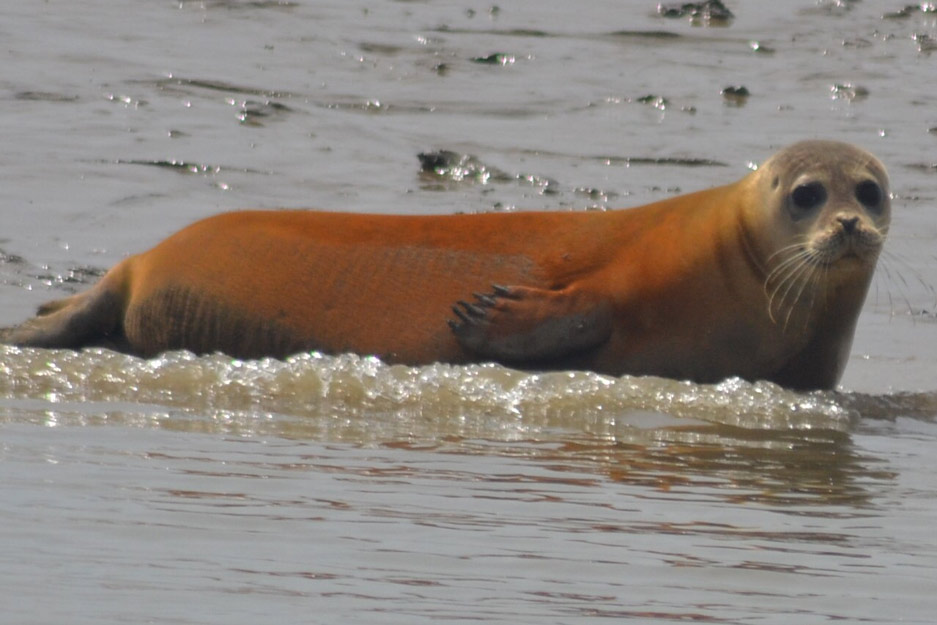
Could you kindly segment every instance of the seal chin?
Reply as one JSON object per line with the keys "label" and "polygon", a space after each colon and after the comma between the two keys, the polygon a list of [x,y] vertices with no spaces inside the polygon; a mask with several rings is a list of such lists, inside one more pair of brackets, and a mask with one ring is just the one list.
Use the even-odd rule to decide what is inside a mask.
{"label": "seal chin", "polygon": [[849,276],[859,276],[863,277],[867,275],[869,267],[875,264],[877,256],[857,253],[852,250],[845,250],[834,260],[828,264],[828,273],[835,273],[844,277]]}

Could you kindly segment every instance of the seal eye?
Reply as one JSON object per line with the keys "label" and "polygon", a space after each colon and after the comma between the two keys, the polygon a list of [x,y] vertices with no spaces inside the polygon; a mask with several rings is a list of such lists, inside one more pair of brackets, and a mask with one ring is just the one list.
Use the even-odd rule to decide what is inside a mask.
{"label": "seal eye", "polygon": [[883,197],[883,192],[880,186],[875,181],[867,180],[858,184],[855,189],[855,195],[857,199],[862,205],[868,209],[880,209]]}
{"label": "seal eye", "polygon": [[790,199],[791,199],[792,214],[797,218],[804,216],[806,213],[822,205],[827,200],[827,193],[824,186],[819,182],[811,182],[796,187],[791,193]]}

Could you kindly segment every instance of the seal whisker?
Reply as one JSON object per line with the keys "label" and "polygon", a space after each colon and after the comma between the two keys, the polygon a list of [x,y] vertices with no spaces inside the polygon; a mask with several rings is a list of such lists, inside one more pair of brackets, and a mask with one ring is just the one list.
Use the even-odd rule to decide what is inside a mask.
{"label": "seal whisker", "polygon": [[[881,255],[881,266],[887,294],[889,308],[893,316],[898,308],[895,304],[891,289],[886,287],[893,285],[897,288],[899,298],[903,305],[899,307],[914,319],[916,314],[920,314],[920,310],[916,311],[912,299],[911,291],[915,291],[913,298],[917,299],[923,296],[930,300],[928,304],[931,308],[937,310],[937,289],[923,277],[920,271],[911,265],[904,257],[887,249],[883,249]],[[905,270],[914,278],[909,280],[905,274]],[[877,291],[880,280],[875,281]]]}
{"label": "seal whisker", "polygon": [[772,295],[776,295],[779,290],[790,277],[794,273],[798,270],[800,265],[804,262],[805,252],[800,252],[787,259],[772,270],[766,277],[764,284],[764,290],[766,294]]}
{"label": "seal whisker", "polygon": [[781,247],[769,256],[766,261],[766,265],[771,265],[775,258],[787,254],[793,250],[803,250],[809,239],[804,235],[798,235],[794,243]]}
{"label": "seal whisker", "polygon": [[788,281],[779,303],[779,314],[786,306],[786,313],[784,313],[784,322],[781,329],[786,332],[789,326],[791,317],[798,306],[806,286],[810,281],[810,277],[815,268],[806,262],[802,262],[796,269],[791,271],[791,279]]}
{"label": "seal whisker", "polygon": [[[782,313],[787,306],[787,312],[783,326],[785,331],[792,311],[803,290],[803,285],[792,301],[789,297],[799,283],[803,281],[805,276],[811,273],[810,252],[803,250],[779,265],[769,276],[768,280],[778,279],[769,296],[768,314],[774,323],[779,322],[774,313],[776,307],[779,317]],[[780,296],[775,307],[775,300]],[[770,287],[766,281],[766,289]]]}
{"label": "seal whisker", "polygon": [[776,280],[789,270],[791,266],[797,264],[800,260],[807,252],[806,248],[800,245],[793,245],[785,248],[783,256],[778,254],[772,255],[771,260],[768,265],[770,268],[765,277],[765,287],[767,292],[768,284]]}
{"label": "seal whisker", "polygon": [[[780,301],[780,305],[786,306],[786,310],[782,327],[782,331],[787,332],[791,317],[803,291],[805,285],[809,280],[809,275],[813,269],[805,262],[800,262],[796,267],[792,269],[783,294]],[[791,297],[796,288],[798,293]],[[782,312],[779,305],[779,313]]]}
{"label": "seal whisker", "polygon": [[[796,296],[792,302],[785,320],[784,330],[787,331],[791,317],[796,306],[798,303],[803,311],[801,329],[804,330],[809,326],[810,314],[813,310],[816,304],[818,298],[817,285],[822,285],[825,290],[826,284],[823,278],[828,271],[828,266],[814,263],[805,263],[807,269],[803,276],[800,288]],[[801,300],[806,290],[809,299],[806,303]]]}
{"label": "seal whisker", "polygon": [[801,249],[776,265],[769,273],[766,278],[766,282],[769,282],[785,273],[793,266],[803,261],[812,255],[807,249]]}
{"label": "seal whisker", "polygon": [[770,271],[766,277],[766,285],[776,279],[780,278],[798,264],[812,254],[805,248],[791,248],[787,251],[794,251],[788,257],[782,260]]}

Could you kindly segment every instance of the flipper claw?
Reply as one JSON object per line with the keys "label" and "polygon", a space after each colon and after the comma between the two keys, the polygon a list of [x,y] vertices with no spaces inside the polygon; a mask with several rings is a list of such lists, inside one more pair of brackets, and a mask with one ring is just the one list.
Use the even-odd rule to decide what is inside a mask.
{"label": "flipper claw", "polygon": [[449,326],[462,346],[474,355],[512,363],[526,363],[558,360],[594,347],[606,341],[611,332],[611,308],[607,301],[587,295],[522,286],[508,286],[493,284],[491,293],[474,293],[475,303],[459,299],[453,309],[456,319],[449,320]]}

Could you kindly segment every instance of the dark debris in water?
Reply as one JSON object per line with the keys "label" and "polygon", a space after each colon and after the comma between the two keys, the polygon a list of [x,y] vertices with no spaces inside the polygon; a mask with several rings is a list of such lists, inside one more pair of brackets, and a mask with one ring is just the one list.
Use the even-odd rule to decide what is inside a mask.
{"label": "dark debris in water", "polygon": [[[636,98],[622,97],[609,97],[605,99],[605,103],[618,104],[629,103],[633,102],[645,105],[658,110],[663,111],[673,109],[677,106],[670,99],[664,96],[655,94],[648,94]],[[677,110],[685,113],[692,114],[696,114],[696,107],[688,104],[681,104]],[[595,106],[596,104],[590,102],[590,106]]]}
{"label": "dark debris in water", "polygon": [[832,99],[836,100],[857,101],[865,99],[869,96],[869,90],[862,86],[849,83],[835,84],[830,87]]}
{"label": "dark debris in water", "polygon": [[540,38],[555,37],[559,35],[545,31],[532,29],[516,28],[510,29],[487,30],[483,31],[464,29],[445,29],[446,32],[467,34],[472,33],[491,35],[515,37],[527,37]]}
{"label": "dark debris in water", "polygon": [[234,171],[249,174],[267,174],[271,172],[249,168],[202,164],[189,161],[172,159],[118,159],[108,162],[119,165],[134,165],[154,167],[182,174],[209,175],[216,175],[223,171],[229,172]]}
{"label": "dark debris in water", "polygon": [[109,93],[104,96],[109,101],[130,108],[138,108],[147,106],[148,102],[145,100],[135,98],[125,94]]}
{"label": "dark debris in water", "polygon": [[[36,267],[22,256],[8,253],[0,248],[0,265],[8,265],[18,267],[14,271],[18,274],[27,276],[49,287],[62,287],[69,292],[74,292],[79,289],[72,288],[72,285],[85,286],[92,284],[105,274],[107,270],[99,267],[85,266],[73,267],[63,273],[51,273],[48,266]],[[4,281],[5,285],[12,283]]]}
{"label": "dark debris in water", "polygon": [[505,182],[510,181],[512,177],[499,169],[488,166],[474,156],[449,150],[439,150],[431,152],[424,152],[417,155],[421,165],[421,172],[438,178],[456,182],[477,182],[483,184],[490,182]]}
{"label": "dark debris in water", "polygon": [[551,195],[559,192],[559,183],[552,179],[534,174],[523,173],[511,174],[487,165],[474,156],[449,150],[439,150],[431,152],[425,152],[417,155],[421,165],[421,174],[433,183],[478,183],[483,184],[516,182],[525,183],[538,189],[541,194]]}
{"label": "dark debris in water", "polygon": [[276,90],[270,90],[254,87],[247,87],[226,82],[208,79],[192,79],[172,76],[155,81],[156,86],[161,89],[169,89],[181,87],[248,95],[269,99],[276,98],[289,98],[295,95],[288,92]]}
{"label": "dark debris in water", "polygon": [[16,100],[29,101],[57,102],[57,103],[78,101],[79,97],[75,95],[64,94],[52,92],[36,91],[23,91],[15,94],[14,97]]}
{"label": "dark debris in water", "polygon": [[727,105],[739,107],[744,106],[751,94],[749,90],[744,86],[729,86],[722,89],[721,93]]}
{"label": "dark debris in water", "polygon": [[672,39],[681,37],[680,34],[667,31],[643,31],[622,30],[618,31],[614,31],[608,34],[609,37],[618,38],[631,38],[654,39]]}
{"label": "dark debris in water", "polygon": [[554,195],[559,193],[559,183],[555,180],[545,177],[533,174],[522,174],[515,175],[515,179],[521,182],[526,183],[538,189],[540,194],[547,195]]}
{"label": "dark debris in water", "polygon": [[377,99],[362,100],[358,99],[348,99],[344,100],[335,100],[324,102],[310,102],[314,106],[334,110],[339,110],[353,112],[359,112],[367,114],[384,114],[389,112],[402,113],[428,113],[433,111],[434,107],[421,103],[398,102],[393,104]]}
{"label": "dark debris in water", "polygon": [[749,41],[749,46],[752,51],[759,54],[770,55],[775,53],[775,49],[765,45],[761,42],[755,40]]}
{"label": "dark debris in water", "polygon": [[526,184],[536,188],[543,195],[553,195],[559,192],[560,185],[556,180],[535,174],[518,173],[513,175],[494,167],[485,164],[470,154],[464,154],[450,150],[438,150],[433,152],[422,152],[416,156],[420,161],[420,171],[423,176],[436,185],[443,183],[472,183],[487,184],[493,182],[516,182]]}
{"label": "dark debris in water", "polygon": [[106,273],[105,269],[94,267],[83,266],[72,268],[62,274],[39,273],[35,277],[37,280],[49,286],[60,285],[78,285],[82,286],[89,285],[95,282]]}
{"label": "dark debris in water", "polygon": [[631,157],[609,156],[596,156],[591,159],[605,162],[610,165],[651,165],[670,166],[693,167],[727,167],[729,164],[712,159],[683,157]]}
{"label": "dark debris in water", "polygon": [[937,172],[937,163],[910,163],[904,166],[909,169],[926,173]]}
{"label": "dark debris in water", "polygon": [[208,0],[180,0],[179,5],[182,9],[187,4],[196,4],[199,8],[212,9],[239,10],[274,9],[293,9],[299,6],[299,3],[289,0]]}
{"label": "dark debris in water", "polygon": [[504,34],[516,37],[528,37],[543,38],[553,36],[552,34],[546,31],[531,29],[523,29],[519,28],[517,29],[510,29],[506,31],[503,31]]}
{"label": "dark debris in water", "polygon": [[373,42],[362,42],[357,45],[362,52],[384,56],[394,56],[398,55],[406,50],[403,46]]}
{"label": "dark debris in water", "polygon": [[636,101],[640,103],[649,105],[660,110],[665,110],[670,105],[670,101],[666,97],[650,94],[638,98]]}
{"label": "dark debris in water", "polygon": [[270,100],[260,101],[246,100],[240,104],[240,110],[237,117],[241,123],[247,126],[258,127],[263,126],[264,120],[281,118],[294,110],[284,104]]}
{"label": "dark debris in water", "polygon": [[[522,183],[535,188],[541,195],[553,195],[562,192],[561,184],[552,178],[526,173],[511,174],[487,165],[472,155],[450,150],[437,150],[418,154],[421,175],[427,184],[424,188],[428,190],[445,190],[456,184]],[[727,167],[727,163],[711,159],[684,157],[641,157],[597,156],[591,158],[609,165],[644,165],[694,167]],[[604,202],[619,195],[613,191],[582,187],[577,187],[569,190],[575,194]]]}
{"label": "dark debris in water", "polygon": [[200,164],[182,160],[168,159],[155,159],[151,160],[135,159],[118,159],[115,164],[124,164],[149,166],[161,168],[185,174],[216,174],[220,172],[222,168],[218,166]]}
{"label": "dark debris in water", "polygon": [[473,62],[479,64],[503,66],[509,65],[515,63],[516,57],[513,55],[505,53],[494,53],[483,57],[476,57],[472,59]]}
{"label": "dark debris in water", "polygon": [[609,201],[611,199],[618,197],[619,193],[612,191],[608,191],[601,189],[590,187],[578,187],[573,190],[578,195],[586,197],[591,200],[604,203]]}
{"label": "dark debris in water", "polygon": [[[491,19],[497,18],[500,13],[501,9],[498,5],[493,5],[487,10],[487,14]],[[469,8],[465,10],[465,14],[469,19],[473,18],[477,15],[477,11],[473,8]]]}
{"label": "dark debris in water", "polygon": [[[567,38],[571,35],[553,32],[531,29],[493,29],[485,30],[452,28],[443,26],[438,28],[433,32],[451,34],[486,35],[493,36],[542,38]],[[633,30],[623,29],[606,33],[603,37],[615,38],[662,39],[675,39],[683,36],[677,33],[663,30]],[[497,55],[502,53],[495,53],[487,56],[477,57],[470,60],[480,63],[497,64]]]}
{"label": "dark debris in water", "polygon": [[60,278],[63,283],[88,284],[96,281],[106,273],[106,270],[97,267],[82,266],[71,269]]}
{"label": "dark debris in water", "polygon": [[802,9],[803,14],[815,14],[829,16],[838,16],[843,15],[852,10],[859,0],[816,0],[814,7]]}
{"label": "dark debris in water", "polygon": [[505,37],[534,38],[564,37],[565,35],[541,30],[521,28],[492,29],[455,28],[447,25],[441,25],[432,32],[451,34],[481,35]]}
{"label": "dark debris in water", "polygon": [[0,249],[0,264],[22,265],[26,264],[26,260],[22,257],[18,255],[14,254],[10,254],[6,252],[2,249]]}
{"label": "dark debris in water", "polygon": [[659,4],[657,10],[660,16],[666,18],[679,18],[688,17],[693,25],[718,26],[726,26],[730,25],[735,16],[720,0],[706,0],[701,2],[693,2],[677,4]]}
{"label": "dark debris in water", "polygon": [[884,19],[906,19],[917,13],[925,13],[932,14],[937,13],[937,3],[933,2],[924,2],[911,5],[906,5],[899,10],[886,13],[881,17]]}
{"label": "dark debris in water", "polygon": [[919,52],[928,54],[937,50],[937,39],[927,34],[921,33],[914,33],[911,38],[917,45]]}

